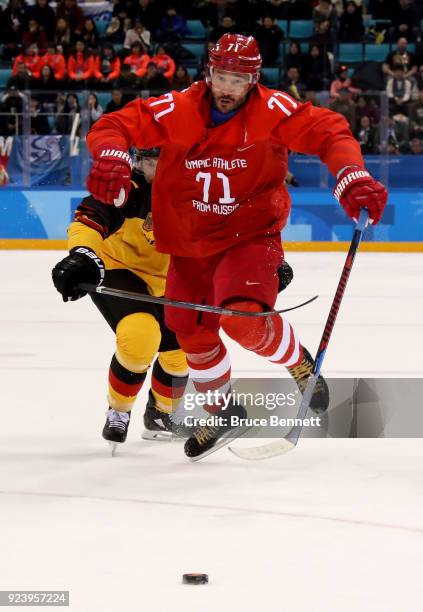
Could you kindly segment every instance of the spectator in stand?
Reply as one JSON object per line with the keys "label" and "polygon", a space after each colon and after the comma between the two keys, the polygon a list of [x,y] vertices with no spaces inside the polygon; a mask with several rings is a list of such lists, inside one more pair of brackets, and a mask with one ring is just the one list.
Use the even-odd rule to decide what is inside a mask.
{"label": "spectator in stand", "polygon": [[157,66],[159,73],[163,74],[169,82],[173,78],[176,68],[174,60],[167,54],[164,46],[160,45],[157,48],[156,54],[150,60],[155,63]]}
{"label": "spectator in stand", "polygon": [[111,99],[106,106],[104,114],[108,114],[119,110],[124,107],[127,102],[124,98],[123,93],[121,89],[116,88],[111,91]]}
{"label": "spectator in stand", "polygon": [[125,39],[127,32],[132,29],[132,19],[129,17],[125,17],[119,20],[119,17],[113,17],[105,33],[105,37],[106,41],[112,43],[116,43],[122,45]]}
{"label": "spectator in stand", "polygon": [[419,89],[417,101],[413,103],[410,107],[409,118],[409,128],[411,137],[415,137],[422,138],[423,136],[423,91]]}
{"label": "spectator in stand", "polygon": [[[123,44],[125,37],[123,30],[123,20],[116,16],[113,16],[110,23],[106,29],[105,34],[105,39],[112,44]],[[131,22],[131,28],[132,26],[132,19]]]}
{"label": "spectator in stand", "polygon": [[62,47],[58,45],[57,50],[52,42],[47,45],[47,51],[40,59],[41,70],[44,65],[48,65],[52,69],[54,77],[57,81],[64,81],[66,74],[66,62],[63,53]]}
{"label": "spectator in stand", "polygon": [[136,77],[140,78],[144,77],[147,71],[147,67],[151,59],[140,42],[134,42],[131,47],[131,54],[127,56],[124,60],[124,65],[128,65],[131,71]]}
{"label": "spectator in stand", "polygon": [[290,13],[290,2],[287,0],[270,0],[266,2],[263,8],[263,12],[270,15],[272,19],[277,20],[289,19],[293,18]]}
{"label": "spectator in stand", "polygon": [[16,75],[17,69],[17,65],[22,62],[24,63],[31,77],[37,79],[40,75],[40,57],[38,53],[38,48],[36,44],[32,44],[26,49],[24,54],[20,54],[15,58],[12,71],[13,75]]}
{"label": "spectator in stand", "polygon": [[170,89],[173,90],[180,91],[188,87],[192,84],[193,80],[188,71],[186,67],[180,64],[176,68],[174,75],[170,82]]}
{"label": "spectator in stand", "polygon": [[[265,3],[261,2],[256,2],[256,0],[248,0],[241,3],[235,3],[233,6],[234,12],[237,16],[237,22],[240,27],[240,32],[244,32],[253,33],[256,29],[257,25],[264,15],[269,15],[273,23],[273,19],[266,9]],[[198,17],[196,16],[190,16],[186,15],[189,19]]]}
{"label": "spectator in stand", "polygon": [[397,0],[396,6],[394,6],[391,20],[392,26],[390,33],[391,40],[396,40],[400,37],[405,37],[410,41],[414,41],[419,30],[418,23],[418,16],[412,0]]}
{"label": "spectator in stand", "polygon": [[343,42],[359,43],[363,41],[364,29],[363,20],[361,8],[358,8],[357,4],[352,0],[347,2],[345,10],[341,16],[340,21],[338,35],[340,41]]}
{"label": "spectator in stand", "polygon": [[231,34],[235,34],[239,32],[239,28],[231,15],[225,15],[217,27],[213,29],[210,33],[210,39],[214,41],[219,40],[221,36],[228,33]]}
{"label": "spectator in stand", "polygon": [[[395,66],[394,65],[393,76],[388,78],[386,88],[386,92],[388,97],[390,114],[392,116],[397,120],[404,121],[402,117],[406,118],[408,115],[408,103],[410,102],[412,86],[410,80],[405,77],[404,68],[402,64],[399,64]],[[401,116],[396,118],[397,115]]]}
{"label": "spectator in stand", "polygon": [[132,16],[133,12],[134,12],[134,8],[132,0],[113,0],[113,14],[112,12],[113,17],[117,17],[121,19],[128,16]]}
{"label": "spectator in stand", "polygon": [[284,37],[284,33],[274,20],[269,16],[265,16],[260,20],[260,24],[256,30],[255,37],[258,42],[264,66],[269,66],[278,60],[280,53],[279,46]]}
{"label": "spectator in stand", "polygon": [[351,99],[349,90],[346,88],[341,88],[338,93],[338,95],[335,99],[330,102],[329,108],[335,112],[337,112],[344,116],[348,122],[350,126],[351,131],[354,132],[356,123],[356,105]]}
{"label": "spectator in stand", "polygon": [[1,41],[5,46],[3,53],[4,59],[9,60],[16,56],[22,44],[22,38],[28,14],[25,2],[22,0],[10,0],[4,11],[2,17],[2,32]]}
{"label": "spectator in stand", "polygon": [[131,70],[131,66],[122,62],[121,69],[121,73],[119,77],[115,83],[116,88],[119,88],[125,90],[134,90],[140,88],[140,80]]}
{"label": "spectator in stand", "polygon": [[141,21],[136,21],[133,28],[128,29],[125,35],[124,41],[123,45],[125,49],[130,49],[135,42],[139,42],[144,46],[147,51],[149,51],[151,47],[151,32],[145,28]]}
{"label": "spectator in stand", "polygon": [[394,4],[392,0],[369,0],[368,12],[372,17],[374,19],[385,19],[390,21],[392,17],[393,5]]}
{"label": "spectator in stand", "polygon": [[88,119],[89,127],[102,116],[103,112],[103,108],[99,103],[98,99],[95,93],[89,93],[84,109],[86,111],[86,115]]}
{"label": "spectator in stand", "polygon": [[64,18],[67,22],[71,30],[72,34],[75,38],[79,38],[81,35],[83,30],[84,16],[82,9],[78,5],[76,0],[59,0],[56,10],[56,15],[57,19]]}
{"label": "spectator in stand", "polygon": [[108,43],[104,44],[100,54],[95,58],[94,67],[94,77],[97,81],[96,86],[110,87],[114,82],[115,80],[119,78],[121,65],[120,60],[116,54],[112,45]]}
{"label": "spectator in stand", "polygon": [[360,90],[352,86],[351,80],[348,76],[348,68],[345,64],[339,67],[338,74],[338,78],[331,83],[330,90],[330,94],[331,98],[337,98],[340,94],[341,89],[348,91],[350,95],[355,94],[360,92]]}
{"label": "spectator in stand", "polygon": [[359,120],[359,125],[355,136],[360,145],[361,149],[363,155],[369,154],[373,154],[377,152],[377,148],[376,144],[377,140],[377,136],[375,128],[373,127],[369,118],[364,114]]}
{"label": "spectator in stand", "polygon": [[81,110],[78,98],[75,94],[69,93],[64,100],[62,95],[58,95],[57,107],[58,113],[56,116],[55,127],[58,134],[70,134],[72,129],[76,114],[80,114]]}
{"label": "spectator in stand", "polygon": [[47,135],[51,133],[51,130],[49,125],[47,116],[43,113],[38,100],[34,98],[30,98],[30,130],[32,135]]}
{"label": "spectator in stand", "polygon": [[301,80],[299,71],[297,67],[291,66],[287,71],[285,80],[281,84],[281,90],[287,92],[294,98],[299,101],[303,101],[304,100],[307,87]]}
{"label": "spectator in stand", "polygon": [[133,14],[133,18],[143,23],[147,30],[151,31],[155,30],[158,25],[157,20],[157,9],[150,0],[138,0],[138,5],[134,10]]}
{"label": "spectator in stand", "polygon": [[394,66],[401,64],[404,68],[405,77],[408,78],[413,77],[417,71],[417,63],[414,54],[408,51],[408,40],[404,37],[400,37],[397,42],[397,48],[388,54],[383,64],[382,69],[385,75],[392,77]]}
{"label": "spectator in stand", "polygon": [[164,91],[169,91],[170,87],[169,82],[164,75],[159,72],[157,66],[155,62],[151,61],[147,67],[147,72],[145,76],[142,81],[142,88],[152,91],[152,95],[158,94]]}
{"label": "spectator in stand", "polygon": [[379,150],[384,153],[386,152],[391,155],[395,155],[408,150],[409,135],[408,132],[408,125],[404,122],[397,122],[391,117],[382,118],[383,123],[386,124],[386,144],[382,142],[379,145]]}
{"label": "spectator in stand", "polygon": [[156,37],[158,41],[177,42],[189,34],[185,18],[177,13],[175,6],[169,5],[166,10],[165,14],[160,21],[159,27],[156,31]]}
{"label": "spectator in stand", "polygon": [[8,89],[12,89],[21,90],[30,89],[33,81],[32,76],[22,59],[18,61],[14,67],[14,72],[7,82],[6,87]]}
{"label": "spectator in stand", "polygon": [[423,147],[422,140],[419,138],[415,137],[411,139],[409,147],[409,151],[404,152],[410,154],[415,155],[423,155]]}
{"label": "spectator in stand", "polygon": [[3,115],[2,134],[4,136],[14,135],[19,133],[19,129],[18,114],[22,113],[24,95],[14,87],[6,88],[6,91],[0,100],[0,113],[9,113],[9,115]]}
{"label": "spectator in stand", "polygon": [[28,20],[28,25],[23,34],[23,43],[24,47],[28,47],[32,44],[36,44],[38,47],[41,53],[44,53],[47,45],[47,38],[45,32],[41,30],[39,23],[33,19]]}
{"label": "spectator in stand", "polygon": [[92,18],[86,18],[84,21],[82,33],[80,38],[84,41],[87,49],[93,49],[93,50],[97,48],[99,43],[99,34],[95,23]]}
{"label": "spectator in stand", "polygon": [[367,98],[363,95],[361,95],[357,98],[356,105],[356,115],[357,121],[360,121],[361,117],[365,116],[369,118],[371,125],[374,126],[379,123],[380,114],[379,109],[372,98]]}
{"label": "spectator in stand", "polygon": [[327,90],[332,79],[332,72],[330,60],[326,51],[322,51],[318,45],[312,44],[308,54],[305,58],[303,73],[305,83],[308,88],[318,91]]}
{"label": "spectator in stand", "polygon": [[33,87],[35,91],[34,95],[40,104],[40,109],[44,112],[51,112],[53,108],[56,97],[55,91],[57,88],[57,83],[54,77],[53,71],[48,64],[44,64],[41,69],[40,78],[35,80],[34,81]]}
{"label": "spectator in stand", "polygon": [[70,86],[77,89],[81,89],[86,87],[88,82],[94,77],[94,64],[95,60],[93,54],[87,49],[84,40],[78,40],[73,51],[68,58],[67,69],[68,77]]}
{"label": "spectator in stand", "polygon": [[205,3],[201,10],[202,22],[210,29],[216,29],[222,21],[225,16],[231,16],[235,22],[240,16],[241,12],[238,5],[237,0],[212,0],[209,2]]}
{"label": "spectator in stand", "polygon": [[295,41],[292,41],[289,46],[288,52],[285,59],[285,66],[286,70],[292,67],[296,67],[301,75],[303,71],[305,64],[305,58],[302,53],[300,43]]}
{"label": "spectator in stand", "polygon": [[333,5],[330,0],[319,0],[317,5],[313,10],[313,17],[314,30],[318,34],[319,26],[322,22],[329,22],[329,29],[334,31],[337,27],[338,20],[336,11]]}
{"label": "spectator in stand", "polygon": [[34,5],[29,8],[29,18],[35,20],[40,26],[44,32],[46,36],[47,41],[52,41],[54,36],[56,18],[54,10],[49,6],[49,0],[36,0]]}
{"label": "spectator in stand", "polygon": [[[289,19],[301,20],[303,19],[312,20],[313,14],[313,8],[317,5],[317,0],[294,0],[293,4],[289,4]],[[339,2],[339,0],[334,1]]]}
{"label": "spectator in stand", "polygon": [[56,27],[54,36],[54,40],[55,46],[61,46],[66,56],[71,44],[72,39],[71,32],[68,22],[63,18],[59,18],[56,23]]}
{"label": "spectator in stand", "polygon": [[333,52],[335,46],[335,42],[336,36],[335,30],[331,29],[331,25],[329,20],[324,20],[317,24],[313,35],[309,43],[317,44],[320,48],[324,49],[328,52]]}

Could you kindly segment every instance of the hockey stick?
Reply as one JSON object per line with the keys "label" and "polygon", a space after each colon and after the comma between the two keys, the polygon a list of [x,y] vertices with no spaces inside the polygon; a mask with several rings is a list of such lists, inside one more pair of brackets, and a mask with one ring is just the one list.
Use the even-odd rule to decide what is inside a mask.
{"label": "hockey stick", "polygon": [[122,298],[165,305],[174,307],[214,313],[221,315],[232,315],[248,317],[263,317],[286,312],[300,308],[316,300],[318,296],[315,296],[300,304],[287,309],[258,312],[249,312],[207,305],[168,299],[161,297],[155,297],[150,295],[110,288],[102,285],[98,286],[86,283],[82,283],[78,286],[83,290],[89,293],[97,293]]}
{"label": "hockey stick", "polygon": [[[296,418],[302,421],[306,416],[321,369],[324,358],[348,280],[352,267],[364,230],[368,223],[369,215],[367,209],[362,209],[354,233],[343,269],[335,294],[319,346],[317,352],[313,368],[308,380]],[[275,457],[294,449],[302,432],[303,424],[293,427],[285,437],[265,445],[246,448],[238,448],[228,447],[231,452],[242,459],[251,460],[258,460]]]}

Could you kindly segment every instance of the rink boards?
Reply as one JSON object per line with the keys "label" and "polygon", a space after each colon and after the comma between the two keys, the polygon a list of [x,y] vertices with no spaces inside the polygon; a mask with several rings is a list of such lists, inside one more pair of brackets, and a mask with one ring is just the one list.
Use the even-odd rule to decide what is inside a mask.
{"label": "rink boards", "polygon": [[[83,190],[34,188],[29,189],[5,188],[0,192],[0,248],[66,248],[66,230],[80,201],[86,194]],[[343,250],[351,238],[351,222],[327,189],[302,188],[291,191],[293,201],[291,214],[283,233],[284,243],[289,250]],[[366,232],[363,250],[388,251],[423,251],[423,189],[394,189],[390,189],[390,198],[382,223]]]}

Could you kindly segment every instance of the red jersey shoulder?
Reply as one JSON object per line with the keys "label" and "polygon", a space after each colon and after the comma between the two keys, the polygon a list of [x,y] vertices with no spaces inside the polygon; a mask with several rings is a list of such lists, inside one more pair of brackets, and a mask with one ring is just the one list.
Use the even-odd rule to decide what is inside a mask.
{"label": "red jersey shoulder", "polygon": [[248,136],[251,141],[260,140],[266,140],[270,138],[274,130],[278,129],[279,125],[297,112],[303,106],[286,93],[259,85],[252,92],[246,110],[246,117],[248,124]]}
{"label": "red jersey shoulder", "polygon": [[153,97],[146,100],[145,104],[151,109],[154,119],[159,122],[165,116],[175,112],[178,114],[181,110],[185,112],[189,106],[197,105],[200,97],[204,94],[205,88],[204,84],[201,82],[195,82],[189,87],[181,91],[172,91],[157,97]]}
{"label": "red jersey shoulder", "polygon": [[257,85],[257,94],[269,111],[280,111],[285,117],[289,117],[301,108],[302,104],[286,93],[275,89],[271,89],[261,85]]}
{"label": "red jersey shoulder", "polygon": [[154,121],[160,124],[167,132],[169,137],[173,143],[188,146],[197,142],[203,135],[205,122],[201,111],[203,98],[207,89],[204,83],[198,82],[181,92],[172,91],[155,98],[150,98],[144,102],[152,114]]}

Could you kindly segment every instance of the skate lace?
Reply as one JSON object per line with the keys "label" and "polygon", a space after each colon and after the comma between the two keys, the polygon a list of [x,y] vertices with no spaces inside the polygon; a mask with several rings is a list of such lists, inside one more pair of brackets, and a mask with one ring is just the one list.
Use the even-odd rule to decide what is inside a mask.
{"label": "skate lace", "polygon": [[[304,358],[301,364],[295,367],[291,368],[289,367],[287,368],[294,379],[301,393],[303,394],[308,382],[308,380],[312,370],[313,364]],[[325,387],[320,375],[317,380],[315,388],[315,392],[324,391]]]}
{"label": "skate lace", "polygon": [[203,426],[198,429],[194,434],[194,436],[197,440],[199,444],[203,445],[211,439],[217,433],[218,429],[218,427],[214,426]]}
{"label": "skate lace", "polygon": [[302,362],[298,366],[292,367],[287,368],[291,375],[298,384],[306,382],[309,375],[310,375],[313,365],[311,364],[304,358]]}
{"label": "skate lace", "polygon": [[111,409],[106,412],[110,428],[118,429],[123,431],[125,430],[130,418],[129,414],[125,412],[116,411],[116,410]]}

